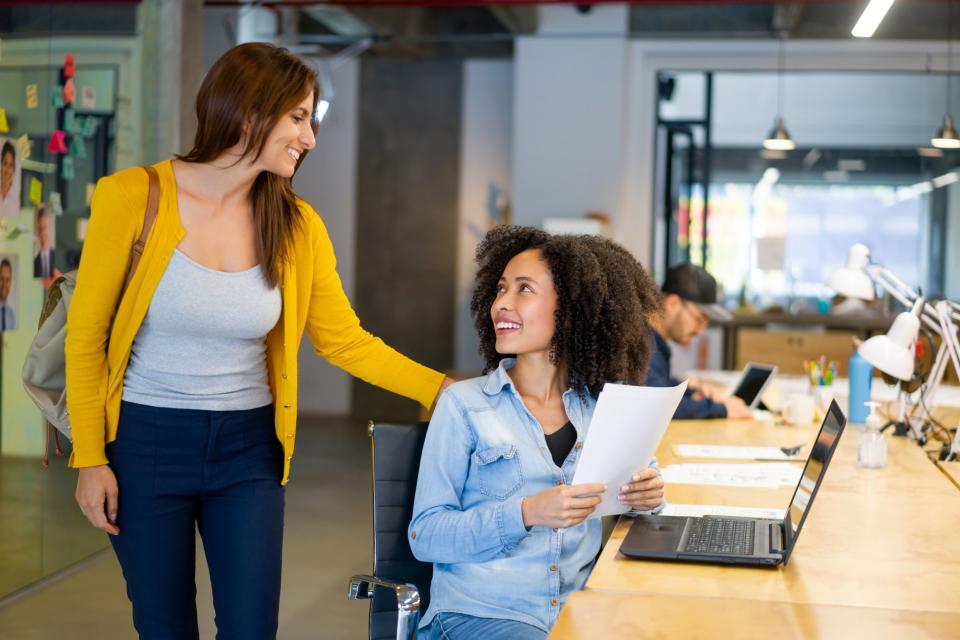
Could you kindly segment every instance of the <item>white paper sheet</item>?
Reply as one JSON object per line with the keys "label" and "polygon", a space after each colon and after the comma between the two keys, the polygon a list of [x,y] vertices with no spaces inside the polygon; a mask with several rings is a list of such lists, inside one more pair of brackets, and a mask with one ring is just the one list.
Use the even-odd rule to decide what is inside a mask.
{"label": "white paper sheet", "polygon": [[574,477],[571,484],[598,483],[606,484],[607,490],[602,497],[602,502],[590,517],[625,513],[630,508],[618,500],[620,487],[629,481],[636,472],[648,466],[686,388],[686,381],[675,387],[643,387],[607,383],[600,393]]}
{"label": "white paper sheet", "polygon": [[661,511],[659,515],[686,517],[701,517],[707,515],[754,518],[777,520],[782,520],[785,515],[785,509],[744,507],[719,505],[683,504],[674,504],[668,503],[665,509]]}
{"label": "white paper sheet", "polygon": [[787,456],[779,447],[766,447],[682,444],[673,446],[674,453],[683,457],[710,458],[785,461],[802,459],[795,456]]}
{"label": "white paper sheet", "polygon": [[662,475],[665,483],[714,485],[759,488],[777,488],[783,486],[796,486],[802,473],[802,468],[798,465],[777,463],[734,464],[708,463],[703,464],[683,463],[668,466],[662,469]]}

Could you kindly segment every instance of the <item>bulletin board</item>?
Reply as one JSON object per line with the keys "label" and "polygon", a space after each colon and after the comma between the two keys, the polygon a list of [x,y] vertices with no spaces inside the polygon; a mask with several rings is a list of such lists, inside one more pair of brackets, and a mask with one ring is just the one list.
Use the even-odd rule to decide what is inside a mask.
{"label": "bulletin board", "polygon": [[46,289],[56,276],[78,267],[93,188],[98,179],[114,171],[118,67],[105,64],[88,65],[68,54],[55,65],[0,66],[0,257],[0,451],[0,455],[41,456],[45,441],[41,416],[23,391],[19,375],[26,352],[34,335]]}

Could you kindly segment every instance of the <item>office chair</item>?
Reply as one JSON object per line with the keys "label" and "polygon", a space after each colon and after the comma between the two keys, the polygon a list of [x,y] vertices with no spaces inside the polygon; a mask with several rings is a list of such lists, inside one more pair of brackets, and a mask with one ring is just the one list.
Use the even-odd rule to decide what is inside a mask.
{"label": "office chair", "polygon": [[374,558],[373,575],[356,575],[351,578],[348,596],[351,600],[371,599],[369,618],[369,640],[405,640],[415,638],[421,612],[427,608],[433,569],[432,564],[420,562],[414,558],[407,539],[407,528],[411,518],[421,454],[428,423],[375,423],[371,421],[368,429],[372,447],[373,492]]}

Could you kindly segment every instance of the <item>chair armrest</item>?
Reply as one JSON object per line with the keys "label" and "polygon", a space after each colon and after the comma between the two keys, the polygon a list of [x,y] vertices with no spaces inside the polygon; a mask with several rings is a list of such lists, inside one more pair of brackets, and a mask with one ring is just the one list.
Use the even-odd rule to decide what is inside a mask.
{"label": "chair armrest", "polygon": [[402,583],[384,579],[373,576],[360,574],[351,578],[348,594],[348,599],[357,600],[365,598],[371,598],[373,591],[370,587],[375,586],[392,589],[396,595],[399,609],[407,612],[418,611],[420,604],[420,595],[416,586],[409,583]]}
{"label": "chair armrest", "polygon": [[378,578],[372,575],[354,575],[351,579],[348,594],[348,599],[357,600],[363,598],[373,598],[373,587],[377,586],[394,590],[397,602],[397,622],[396,639],[401,640],[408,640],[415,639],[417,635],[417,628],[420,618],[420,594],[415,585],[408,583],[402,583]]}

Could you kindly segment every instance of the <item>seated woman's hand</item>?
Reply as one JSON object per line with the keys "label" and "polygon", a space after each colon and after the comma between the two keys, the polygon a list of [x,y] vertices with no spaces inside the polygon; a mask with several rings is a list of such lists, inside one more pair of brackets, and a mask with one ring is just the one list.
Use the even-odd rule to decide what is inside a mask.
{"label": "seated woman's hand", "polygon": [[589,516],[601,502],[601,494],[606,490],[606,486],[600,483],[590,483],[577,485],[560,485],[545,490],[524,499],[521,506],[524,526],[528,528],[537,525],[555,528],[568,528],[579,524]]}
{"label": "seated woman's hand", "polygon": [[619,495],[619,500],[633,509],[645,511],[655,508],[661,504],[664,492],[664,483],[659,471],[651,466],[640,471],[633,477],[632,482],[622,486]]}

